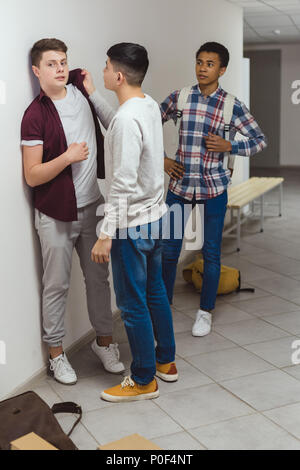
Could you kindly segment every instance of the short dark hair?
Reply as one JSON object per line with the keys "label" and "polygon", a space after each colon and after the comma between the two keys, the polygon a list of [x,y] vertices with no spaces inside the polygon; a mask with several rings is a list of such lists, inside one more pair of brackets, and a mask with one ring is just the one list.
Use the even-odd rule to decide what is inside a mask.
{"label": "short dark hair", "polygon": [[114,68],[118,68],[124,74],[128,84],[132,86],[141,86],[148,69],[149,65],[148,54],[146,49],[142,46],[137,44],[131,43],[120,43],[113,46],[107,51],[107,55],[109,58]]}
{"label": "short dark hair", "polygon": [[200,53],[203,52],[212,52],[218,54],[221,62],[221,67],[227,67],[229,62],[230,56],[228,49],[224,46],[223,45],[216,42],[208,42],[204,44],[203,44],[197,52],[196,55],[196,59],[197,59]]}
{"label": "short dark hair", "polygon": [[36,42],[33,46],[30,52],[32,65],[36,66],[38,67],[42,58],[43,53],[49,51],[55,50],[56,51],[67,53],[68,48],[67,47],[65,43],[57,39],[53,38],[50,39],[46,38],[48,39],[43,39]]}

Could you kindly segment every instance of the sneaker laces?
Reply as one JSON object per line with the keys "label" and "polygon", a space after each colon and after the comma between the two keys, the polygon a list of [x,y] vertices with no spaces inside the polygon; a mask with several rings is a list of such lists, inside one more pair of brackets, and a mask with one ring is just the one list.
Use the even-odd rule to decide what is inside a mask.
{"label": "sneaker laces", "polygon": [[122,383],[121,382],[121,387],[124,388],[128,386],[133,387],[135,386],[135,384],[133,380],[132,380],[130,376],[126,376]]}
{"label": "sneaker laces", "polygon": [[118,348],[118,344],[110,344],[108,348],[107,346],[105,349],[106,355],[106,359],[105,357],[108,366],[112,366],[118,363],[119,362],[119,358],[120,356]]}
{"label": "sneaker laces", "polygon": [[60,355],[59,357],[52,360],[51,361],[50,370],[53,371],[56,369],[58,374],[59,374],[67,372],[73,372],[73,369],[69,363],[64,355]]}
{"label": "sneaker laces", "polygon": [[202,320],[203,321],[209,325],[210,325],[210,320],[206,313],[199,313],[198,315],[197,322]]}

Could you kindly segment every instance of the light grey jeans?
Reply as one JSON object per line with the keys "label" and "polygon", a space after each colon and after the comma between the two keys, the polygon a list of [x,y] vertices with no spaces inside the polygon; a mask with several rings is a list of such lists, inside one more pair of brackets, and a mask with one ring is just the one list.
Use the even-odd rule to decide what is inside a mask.
{"label": "light grey jeans", "polygon": [[101,217],[96,216],[96,208],[103,202],[103,198],[83,208],[78,209],[78,221],[70,222],[59,221],[43,214],[36,209],[35,214],[35,225],[40,239],[44,271],[43,280],[42,308],[44,333],[43,341],[52,347],[62,346],[62,340],[65,335],[64,321],[68,291],[70,283],[73,250],[76,248],[85,280],[88,310],[90,321],[96,332],[97,336],[112,336],[112,319],[110,287],[108,280],[108,264],[95,264],[91,259],[91,251],[97,240],[96,229]]}

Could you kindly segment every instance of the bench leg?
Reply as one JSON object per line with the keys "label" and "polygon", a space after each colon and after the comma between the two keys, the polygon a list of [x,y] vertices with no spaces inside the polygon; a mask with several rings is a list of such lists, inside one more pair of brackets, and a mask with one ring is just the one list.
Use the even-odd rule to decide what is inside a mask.
{"label": "bench leg", "polygon": [[279,186],[279,217],[283,216],[282,215],[283,196],[283,187],[282,182]]}
{"label": "bench leg", "polygon": [[264,196],[263,194],[260,198],[261,212],[261,230],[259,231],[263,232],[264,230]]}
{"label": "bench leg", "polygon": [[233,210],[231,207],[230,211],[231,225],[232,227],[233,223]]}
{"label": "bench leg", "polygon": [[240,246],[241,230],[241,216],[240,209],[237,209],[237,252],[241,251],[240,250]]}

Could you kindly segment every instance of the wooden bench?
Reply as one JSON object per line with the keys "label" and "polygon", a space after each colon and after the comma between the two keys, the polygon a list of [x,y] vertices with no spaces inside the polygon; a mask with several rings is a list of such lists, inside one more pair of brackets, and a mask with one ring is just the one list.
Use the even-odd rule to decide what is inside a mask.
{"label": "wooden bench", "polygon": [[[261,229],[260,231],[263,232],[264,213],[264,205],[274,205],[265,203],[264,197],[267,193],[275,188],[279,187],[279,201],[277,205],[279,208],[279,216],[282,216],[282,207],[283,191],[282,184],[285,178],[275,177],[253,177],[248,180],[233,187],[228,189],[228,203],[227,207],[231,213],[231,220],[230,227],[224,231],[224,236],[233,237],[237,239],[237,251],[240,251],[241,226],[248,218],[253,216],[256,202],[259,198],[260,211]],[[247,205],[251,205],[251,209],[247,214],[243,214],[242,211]],[[233,235],[229,234],[235,230],[237,232]],[[236,215],[236,223],[234,223],[234,215]]]}

